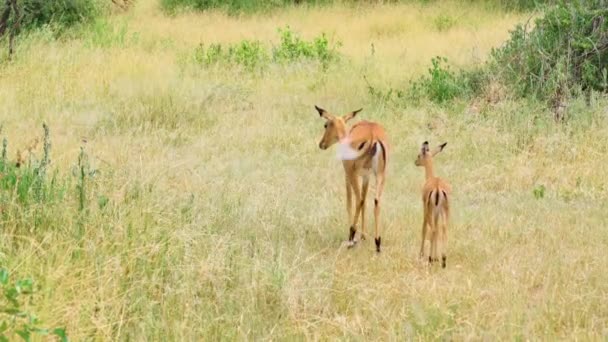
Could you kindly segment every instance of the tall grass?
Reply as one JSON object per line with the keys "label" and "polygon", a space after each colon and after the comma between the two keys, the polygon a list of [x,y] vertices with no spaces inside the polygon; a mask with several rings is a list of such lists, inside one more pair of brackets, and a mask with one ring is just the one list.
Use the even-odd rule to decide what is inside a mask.
{"label": "tall grass", "polygon": [[[461,100],[446,108],[429,103],[405,107],[370,97],[363,75],[372,83],[398,87],[425,73],[432,56],[443,55],[457,66],[473,66],[508,37],[508,29],[529,17],[525,14],[497,12],[472,4],[449,2],[353,7],[333,5],[323,8],[283,8],[268,16],[233,17],[217,12],[165,16],[156,1],[140,0],[128,14],[108,18],[107,30],[101,24],[94,35],[113,37],[124,22],[126,43],[93,44],[90,37],[54,40],[40,33],[18,43],[14,61],[0,68],[0,114],[7,143],[6,160],[13,166],[17,151],[42,134],[41,123],[50,126],[50,160],[45,177],[57,184],[54,200],[22,204],[12,189],[1,189],[0,261],[15,279],[33,278],[40,287],[31,309],[48,327],[64,327],[71,340],[366,339],[567,339],[596,340],[605,338],[608,259],[601,257],[608,240],[605,232],[607,143],[606,100],[594,94],[588,103],[575,101],[570,108],[579,114],[565,125],[557,125],[543,107],[532,101],[503,100],[487,104],[484,111],[474,111],[472,102]],[[332,153],[317,148],[323,125],[312,105],[317,104],[337,113],[363,107],[360,118],[382,122],[390,136],[391,156],[384,198],[382,226],[386,247],[380,256],[369,241],[350,251],[341,246],[349,231],[344,206],[343,169]],[[287,24],[307,42],[323,33],[344,43],[337,49],[345,61],[325,70],[303,63],[287,63],[259,75],[227,64],[208,69],[182,60],[202,43],[235,44],[245,40],[276,41],[277,28]],[[454,185],[453,224],[450,228],[447,270],[428,269],[417,262],[422,216],[419,192],[424,176],[413,164],[421,141],[448,141],[448,147],[436,161],[436,172]],[[456,21],[448,30],[437,31],[435,18],[447,12]],[[35,160],[41,159],[43,148],[34,149]]]}

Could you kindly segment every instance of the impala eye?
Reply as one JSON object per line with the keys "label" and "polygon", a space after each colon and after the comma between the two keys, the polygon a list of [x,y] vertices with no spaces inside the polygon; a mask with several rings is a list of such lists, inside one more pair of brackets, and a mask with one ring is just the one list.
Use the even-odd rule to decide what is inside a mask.
{"label": "impala eye", "polygon": [[328,127],[328,123],[327,122],[324,124],[324,128],[327,128]]}

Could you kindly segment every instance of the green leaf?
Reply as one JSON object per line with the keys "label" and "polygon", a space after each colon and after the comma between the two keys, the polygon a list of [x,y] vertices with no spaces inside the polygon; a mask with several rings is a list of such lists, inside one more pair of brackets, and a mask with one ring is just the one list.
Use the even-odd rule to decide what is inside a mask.
{"label": "green leaf", "polygon": [[57,328],[53,330],[52,333],[60,338],[61,342],[68,342],[68,339],[64,328]]}
{"label": "green leaf", "polygon": [[[5,321],[4,320],[0,326],[0,334],[2,334],[7,330],[8,326],[7,322]],[[0,340],[1,341],[2,341],[1,337]],[[4,336],[2,335],[0,335],[0,336]]]}
{"label": "green leaf", "polygon": [[16,287],[20,293],[29,294],[33,292],[33,282],[32,280],[28,278],[29,279],[24,279],[17,281],[16,286]]}
{"label": "green leaf", "polygon": [[5,291],[5,296],[13,305],[17,307],[19,306],[17,301],[16,300],[17,296],[18,298],[19,293],[17,289],[13,287],[12,287]]}
{"label": "green leaf", "polygon": [[30,332],[27,330],[19,330],[15,332],[25,341],[28,342],[30,341]]}
{"label": "green leaf", "polygon": [[9,339],[3,334],[1,334],[0,337],[0,342],[9,342]]}
{"label": "green leaf", "polygon": [[0,284],[1,282],[4,286],[5,285],[8,283],[9,275],[8,271],[6,269],[2,268],[1,270],[0,268]]}

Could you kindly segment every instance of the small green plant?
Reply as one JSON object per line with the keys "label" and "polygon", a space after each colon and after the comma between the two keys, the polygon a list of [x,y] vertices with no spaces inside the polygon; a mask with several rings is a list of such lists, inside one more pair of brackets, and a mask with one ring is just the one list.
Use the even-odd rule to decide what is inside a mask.
{"label": "small green plant", "polygon": [[228,51],[229,58],[236,64],[241,65],[246,69],[251,71],[258,67],[262,66],[268,59],[268,54],[264,49],[259,41],[252,41],[244,40],[238,44],[231,47]]}
{"label": "small green plant", "polygon": [[236,65],[242,66],[246,71],[253,71],[265,68],[270,61],[281,64],[287,64],[304,61],[315,61],[320,63],[325,70],[332,62],[339,60],[339,54],[336,49],[341,45],[339,42],[332,45],[326,35],[322,34],[311,41],[307,41],[302,39],[288,27],[284,29],[279,29],[280,39],[280,44],[272,48],[272,53],[268,52],[260,41],[256,41],[244,40],[234,45],[224,46],[220,44],[210,44],[207,48],[202,44],[197,47],[194,52],[194,61],[198,64],[208,66],[221,64]]}
{"label": "small green plant", "polygon": [[197,63],[207,66],[223,63],[243,66],[242,67],[247,70],[250,71],[263,67],[268,59],[268,54],[259,41],[254,41],[244,40],[239,43],[225,48],[220,44],[211,44],[207,49],[202,44],[195,50],[194,59]]}
{"label": "small green plant", "polygon": [[545,194],[546,188],[544,185],[540,184],[533,189],[533,194],[535,198],[536,199],[540,199],[544,198]]}
{"label": "small green plant", "polygon": [[68,342],[66,331],[62,328],[47,329],[40,326],[42,322],[33,314],[26,310],[23,303],[27,300],[31,303],[34,302],[34,294],[35,292],[33,280],[28,278],[18,280],[13,283],[10,282],[9,272],[4,268],[0,268],[0,290],[2,294],[0,297],[0,341],[9,341],[17,336],[21,337],[24,341],[30,341],[33,335],[48,336],[49,334],[57,336],[62,341]]}
{"label": "small green plant", "polygon": [[279,45],[273,48],[273,60],[282,63],[287,63],[305,60],[314,60],[318,61],[326,68],[330,63],[338,60],[339,56],[337,49],[341,46],[341,42],[330,44],[329,40],[324,33],[310,41],[303,40],[299,35],[295,33],[288,26],[278,30],[280,37],[280,41]]}
{"label": "small green plant", "polygon": [[450,67],[447,58],[438,56],[431,59],[432,66],[428,70],[428,75],[423,76],[416,80],[411,82],[408,94],[411,100],[419,100],[422,98],[427,98],[436,103],[443,103],[453,99],[458,96],[470,94],[472,90],[469,74],[464,72],[454,73]]}
{"label": "small green plant", "polygon": [[435,18],[433,22],[435,29],[440,32],[448,31],[450,29],[456,24],[456,19],[448,15],[442,14],[441,14]]}
{"label": "small green plant", "polygon": [[92,168],[89,159],[88,155],[85,150],[84,146],[81,146],[80,152],[78,156],[78,162],[76,168],[74,172],[77,178],[77,183],[76,187],[78,195],[78,204],[79,212],[86,213],[88,209],[88,197],[87,190],[88,184],[92,178],[97,174],[97,170]]}
{"label": "small green plant", "polygon": [[128,25],[126,21],[124,21],[116,25],[111,24],[107,19],[101,18],[94,21],[89,27],[85,36],[85,44],[89,47],[105,48],[116,47],[126,47],[137,41],[138,37],[138,33],[136,32],[129,33]]}

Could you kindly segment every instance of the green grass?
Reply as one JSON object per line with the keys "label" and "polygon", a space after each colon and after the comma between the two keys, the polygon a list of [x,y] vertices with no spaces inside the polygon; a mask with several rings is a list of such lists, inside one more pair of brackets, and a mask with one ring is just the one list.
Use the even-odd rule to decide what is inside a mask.
{"label": "green grass", "polygon": [[[589,106],[583,99],[569,102],[569,121],[556,123],[545,105],[530,101],[472,99],[441,106],[423,101],[416,105],[382,101],[370,95],[363,76],[385,88],[401,88],[425,73],[432,56],[445,55],[455,66],[473,66],[508,37],[508,30],[528,15],[490,11],[476,5],[444,2],[425,5],[397,4],[365,7],[365,16],[357,7],[287,8],[266,16],[231,17],[217,12],[166,17],[155,1],[138,1],[129,14],[115,15],[80,38],[52,40],[42,32],[19,40],[13,61],[0,66],[0,116],[8,143],[7,160],[14,161],[16,150],[42,134],[42,122],[49,124],[52,144],[46,180],[56,178],[56,197],[24,205],[12,188],[1,188],[0,261],[15,279],[32,278],[37,289],[28,308],[48,327],[65,327],[70,340],[366,339],[373,340],[486,339],[605,340],[608,259],[602,256],[608,242],[605,165],[608,161],[606,99],[592,93]],[[382,210],[383,252],[377,256],[370,240],[349,251],[342,244],[348,235],[342,168],[333,151],[318,150],[323,123],[314,109],[314,103],[337,113],[364,107],[359,118],[381,122],[390,136],[391,156]],[[288,24],[308,42],[323,32],[344,44],[337,49],[343,58],[325,71],[313,63],[270,64],[263,75],[225,65],[207,68],[186,59],[201,43],[230,45],[246,40],[273,43],[278,28]],[[453,184],[453,222],[449,230],[448,267],[428,269],[417,261],[422,219],[420,192],[424,174],[413,162],[423,140],[448,143],[444,152],[435,159],[436,173]],[[439,14],[447,12],[459,20],[441,33],[433,26]],[[34,161],[43,159],[42,147],[36,148]],[[87,158],[80,158],[82,145]]]}

